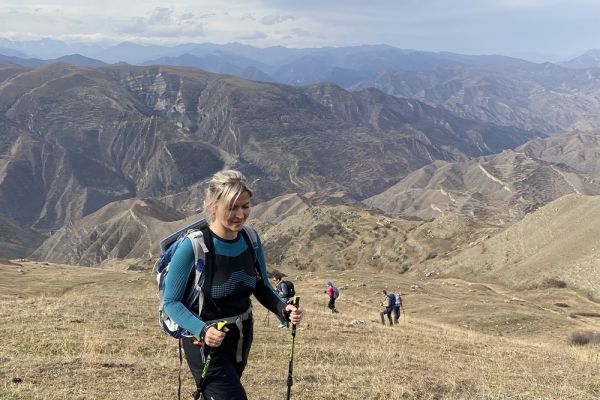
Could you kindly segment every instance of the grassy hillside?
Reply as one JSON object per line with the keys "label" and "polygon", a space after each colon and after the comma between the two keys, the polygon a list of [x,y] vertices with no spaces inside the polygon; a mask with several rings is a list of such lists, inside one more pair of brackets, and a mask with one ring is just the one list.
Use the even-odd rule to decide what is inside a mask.
{"label": "grassy hillside", "polygon": [[[479,283],[437,278],[413,278],[395,273],[360,273],[356,271],[340,271],[322,275],[307,272],[297,277],[296,288],[306,309],[306,320],[298,331],[292,399],[301,399],[591,399],[600,397],[600,348],[596,346],[570,347],[568,337],[574,332],[600,330],[600,306],[567,289],[553,288],[519,292]],[[0,319],[0,398],[10,400],[23,399],[155,399],[176,398],[178,362],[176,342],[163,335],[157,326],[155,286],[153,277],[144,272],[82,268],[34,263],[0,266]],[[277,330],[273,316],[267,319],[265,309],[255,305],[255,341],[243,380],[251,399],[285,399],[290,336],[288,331]],[[378,292],[385,287],[403,292],[408,312],[396,327],[382,326],[378,320]],[[331,278],[340,287],[339,314],[333,315],[326,309],[323,281]],[[193,385],[184,364],[183,398],[189,398]],[[353,320],[364,320],[364,325],[352,325]]]}
{"label": "grassy hillside", "polygon": [[497,281],[512,287],[524,289],[550,287],[569,287],[595,300],[600,302],[600,268],[598,262],[600,258],[600,225],[598,221],[600,214],[600,196],[587,196],[572,194],[556,200],[528,215],[522,220],[499,234],[474,242],[470,248],[438,261],[427,267],[449,276],[484,279]]}

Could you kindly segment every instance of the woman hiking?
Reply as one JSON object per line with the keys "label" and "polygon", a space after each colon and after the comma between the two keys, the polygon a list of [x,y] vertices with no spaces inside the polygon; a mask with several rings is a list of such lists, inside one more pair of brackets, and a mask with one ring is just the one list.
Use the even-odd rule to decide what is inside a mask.
{"label": "woman hiking", "polygon": [[338,293],[337,290],[331,281],[328,281],[324,284],[326,284],[327,288],[325,292],[329,299],[328,303],[328,307],[332,312],[333,313],[337,313],[339,312],[336,308],[335,304],[337,297],[336,293]]}
{"label": "woman hiking", "polygon": [[394,293],[390,293],[388,294],[386,290],[382,291],[384,298],[381,304],[383,308],[380,312],[381,322],[385,326],[384,315],[386,315],[389,321],[389,325],[392,326],[394,325],[391,314],[395,304],[396,298]]}
{"label": "woman hiking", "polygon": [[[210,400],[246,400],[247,396],[240,380],[247,362],[253,338],[253,322],[250,296],[254,295],[259,302],[279,317],[281,321],[289,321],[293,324],[299,324],[302,318],[303,309],[286,303],[278,296],[269,283],[262,246],[258,238],[258,248],[254,251],[244,231],[244,225],[250,213],[250,201],[253,194],[242,173],[232,170],[225,170],[215,174],[209,182],[205,198],[205,212],[209,219],[208,229],[203,230],[209,253],[207,253],[205,282],[202,288],[205,298],[200,314],[184,306],[183,300],[194,265],[194,253],[190,239],[184,240],[174,253],[169,266],[170,271],[165,280],[163,309],[173,321],[193,335],[182,339],[186,360],[198,387],[195,397]],[[210,361],[205,378],[202,378],[204,365],[210,353]],[[216,323],[223,320],[228,322],[222,330],[217,329]]]}

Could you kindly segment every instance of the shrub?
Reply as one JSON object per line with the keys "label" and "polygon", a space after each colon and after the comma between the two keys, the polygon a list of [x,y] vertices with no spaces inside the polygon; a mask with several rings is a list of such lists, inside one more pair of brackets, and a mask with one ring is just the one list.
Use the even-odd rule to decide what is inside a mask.
{"label": "shrub", "polygon": [[600,333],[596,332],[586,331],[578,331],[576,332],[572,332],[569,336],[569,345],[576,346],[584,346],[590,344],[600,344]]}
{"label": "shrub", "polygon": [[600,318],[600,313],[592,312],[573,312],[575,313],[571,313],[568,315],[572,318],[583,317],[597,318]]}
{"label": "shrub", "polygon": [[543,289],[544,288],[565,288],[567,287],[567,283],[562,280],[555,278],[546,278],[542,284]]}

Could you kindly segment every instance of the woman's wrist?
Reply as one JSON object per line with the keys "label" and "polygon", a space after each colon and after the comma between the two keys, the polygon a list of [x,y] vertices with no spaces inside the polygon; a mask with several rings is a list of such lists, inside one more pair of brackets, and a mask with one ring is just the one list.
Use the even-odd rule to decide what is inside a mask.
{"label": "woman's wrist", "polygon": [[210,326],[211,325],[205,325],[201,331],[200,330],[199,339],[200,341],[204,341],[205,335],[207,331]]}

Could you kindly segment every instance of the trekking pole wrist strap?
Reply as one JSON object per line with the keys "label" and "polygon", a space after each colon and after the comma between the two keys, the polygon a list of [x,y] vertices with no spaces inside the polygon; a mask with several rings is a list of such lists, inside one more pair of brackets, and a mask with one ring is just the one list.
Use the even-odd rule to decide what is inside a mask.
{"label": "trekking pole wrist strap", "polygon": [[200,341],[204,341],[205,336],[207,331],[212,325],[205,325],[203,329],[200,331],[199,338]]}

